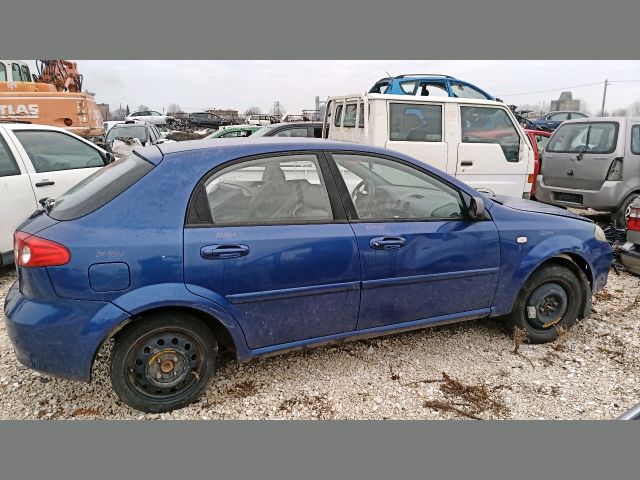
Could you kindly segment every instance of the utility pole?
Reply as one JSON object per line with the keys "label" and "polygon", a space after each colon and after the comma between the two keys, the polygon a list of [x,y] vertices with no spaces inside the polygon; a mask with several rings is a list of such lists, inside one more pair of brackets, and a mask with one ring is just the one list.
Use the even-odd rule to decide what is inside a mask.
{"label": "utility pole", "polygon": [[602,102],[601,112],[600,116],[604,116],[605,104],[607,89],[608,83],[608,79],[605,79],[604,85],[604,89],[603,93]]}

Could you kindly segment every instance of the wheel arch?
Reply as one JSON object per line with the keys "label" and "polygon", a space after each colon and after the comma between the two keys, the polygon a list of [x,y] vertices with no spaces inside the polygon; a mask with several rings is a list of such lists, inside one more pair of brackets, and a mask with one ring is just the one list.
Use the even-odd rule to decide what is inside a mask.
{"label": "wheel arch", "polygon": [[587,260],[579,254],[570,250],[569,252],[560,252],[541,261],[535,268],[531,270],[522,284],[525,285],[534,274],[545,267],[552,265],[564,266],[573,272],[583,286],[583,303],[580,309],[579,319],[583,319],[589,315],[591,310],[591,294],[594,280],[592,268]]}
{"label": "wheel arch", "polygon": [[145,317],[153,313],[164,312],[188,313],[202,320],[215,336],[221,351],[229,352],[237,361],[248,361],[251,357],[242,331],[239,326],[230,315],[215,311],[209,308],[178,303],[168,303],[160,305],[156,305],[140,308],[111,328],[94,351],[91,364],[90,382],[98,353],[109,340],[117,338],[118,334],[132,324],[144,321]]}

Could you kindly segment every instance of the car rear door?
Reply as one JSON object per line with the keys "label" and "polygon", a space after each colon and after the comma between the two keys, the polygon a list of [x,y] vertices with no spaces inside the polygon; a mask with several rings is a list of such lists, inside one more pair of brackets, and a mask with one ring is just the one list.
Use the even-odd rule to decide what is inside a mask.
{"label": "car rear door", "polygon": [[335,163],[331,165],[349,215],[357,238],[362,267],[362,294],[358,330],[429,319],[436,322],[488,314],[496,289],[500,259],[499,235],[493,221],[472,221],[467,218],[460,191],[442,179],[392,157],[357,153],[335,153],[330,154]]}
{"label": "car rear door", "polygon": [[[545,187],[557,187],[584,190],[600,190],[606,179],[610,169],[615,159],[624,155],[624,141],[619,141],[618,136],[624,136],[624,132],[620,131],[619,122],[584,121],[564,123],[556,130],[547,144],[544,152],[541,172]],[[564,195],[558,195],[557,201],[573,204],[581,204],[581,198]]]}
{"label": "car rear door", "polygon": [[184,262],[185,282],[188,289],[225,307],[238,321],[245,335],[249,348],[256,349],[355,330],[360,299],[360,266],[355,236],[345,217],[323,155],[308,153],[280,154],[244,159],[218,169],[206,177],[196,189],[184,233]]}
{"label": "car rear door", "polygon": [[85,141],[64,132],[48,130],[28,129],[14,129],[12,132],[15,145],[22,156],[28,161],[27,170],[38,201],[43,198],[55,198],[61,195],[82,180],[105,165],[105,160],[97,148]]}
{"label": "car rear door", "polygon": [[461,135],[457,148],[457,164],[454,176],[482,192],[521,198],[524,192],[528,174],[533,172],[533,162],[529,165],[530,158],[533,154],[524,137],[522,130],[503,107],[467,105],[460,105],[458,119]]}
{"label": "car rear door", "polygon": [[13,246],[13,232],[31,213],[37,209],[37,204],[35,196],[26,168],[20,157],[19,153],[13,144],[11,139],[6,137],[4,130],[0,127],[0,189],[2,200],[0,206],[0,254],[3,258],[0,264],[8,262]]}

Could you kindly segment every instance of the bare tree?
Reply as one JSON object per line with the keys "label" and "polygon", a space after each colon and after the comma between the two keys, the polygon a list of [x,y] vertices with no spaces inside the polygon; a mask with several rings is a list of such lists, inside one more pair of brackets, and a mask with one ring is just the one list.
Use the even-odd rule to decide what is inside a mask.
{"label": "bare tree", "polygon": [[147,111],[151,109],[147,106],[143,104],[139,104],[136,110],[137,112],[142,111]]}
{"label": "bare tree", "polygon": [[640,100],[637,100],[627,107],[628,110],[630,115],[635,117],[636,116],[640,116]]}
{"label": "bare tree", "polygon": [[262,113],[260,107],[254,106],[250,107],[245,111],[245,116],[260,114]]}
{"label": "bare tree", "polygon": [[612,116],[619,117],[625,117],[629,115],[627,108],[619,108],[612,111]]}
{"label": "bare tree", "polygon": [[182,112],[182,110],[179,104],[175,103],[170,103],[167,108],[167,113],[170,114],[174,114]]}

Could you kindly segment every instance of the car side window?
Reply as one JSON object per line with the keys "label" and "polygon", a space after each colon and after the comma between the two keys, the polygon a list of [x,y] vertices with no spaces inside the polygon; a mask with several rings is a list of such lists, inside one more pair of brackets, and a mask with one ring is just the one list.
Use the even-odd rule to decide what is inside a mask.
{"label": "car side window", "polygon": [[403,103],[390,103],[389,137],[391,141],[439,142],[442,142],[442,107],[439,105],[426,105]]}
{"label": "car side window", "polygon": [[631,150],[633,154],[640,155],[640,125],[635,125],[632,127],[631,134]]}
{"label": "car side window", "polygon": [[305,127],[301,128],[296,128],[286,129],[279,132],[274,135],[276,137],[307,137],[308,135],[307,129],[308,128]]}
{"label": "car side window", "polygon": [[357,105],[355,104],[347,104],[345,108],[343,122],[343,127],[355,127],[356,123],[356,119]]}
{"label": "car side window", "polygon": [[399,161],[360,154],[337,154],[332,155],[353,202],[358,219],[372,221],[401,220],[459,219],[463,217],[464,208],[460,192],[440,179]]}
{"label": "car side window", "polygon": [[452,92],[456,97],[460,98],[483,99],[487,99],[486,95],[481,92],[475,88],[469,85],[457,82],[451,82],[450,84]]}
{"label": "car side window", "polygon": [[209,207],[214,224],[240,224],[299,223],[316,221],[325,222],[334,220],[328,193],[321,174],[317,157],[311,153],[295,155],[277,156],[241,162],[222,169],[205,181],[205,188]]}
{"label": "car side window", "polygon": [[461,116],[462,143],[480,143],[484,144],[488,143],[499,144],[508,162],[518,162],[520,149],[520,136],[514,124],[504,109],[492,107],[480,107],[460,106]]}
{"label": "car side window", "polygon": [[567,113],[558,113],[551,115],[549,118],[550,121],[559,121],[561,122],[566,120],[569,118],[569,114]]}
{"label": "car side window", "polygon": [[20,174],[20,170],[16,161],[12,153],[9,148],[4,139],[0,135],[0,177],[19,175]]}
{"label": "car side window", "polygon": [[148,112],[150,114],[148,115],[155,116],[162,116],[162,114],[156,111],[152,111]]}
{"label": "car side window", "polygon": [[343,105],[339,105],[336,107],[334,121],[334,126],[339,127],[341,126],[341,121],[342,115]]}
{"label": "car side window", "polygon": [[7,75],[6,68],[5,64],[0,62],[0,81],[7,81]]}
{"label": "car side window", "polygon": [[29,130],[13,131],[24,148],[37,173],[85,168],[101,167],[105,165],[104,160],[98,150],[71,136],[60,132]]}

